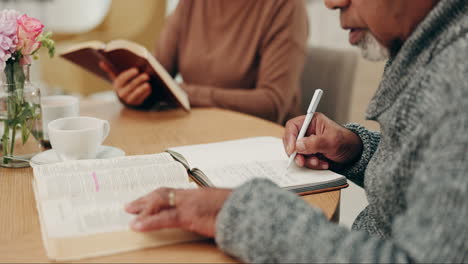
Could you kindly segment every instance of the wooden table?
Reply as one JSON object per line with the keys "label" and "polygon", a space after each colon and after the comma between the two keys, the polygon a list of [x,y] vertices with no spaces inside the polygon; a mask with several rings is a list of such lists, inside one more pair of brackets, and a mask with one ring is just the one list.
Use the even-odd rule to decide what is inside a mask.
{"label": "wooden table", "polygon": [[[195,144],[257,136],[269,136],[282,137],[283,127],[273,123],[239,113],[217,109],[195,109],[188,114],[180,110],[175,110],[163,112],[144,112],[127,109],[118,104],[93,101],[84,101],[82,105],[82,115],[87,115],[109,120],[111,124],[111,132],[104,144],[122,148],[128,155],[158,153],[169,147],[180,145]],[[31,186],[32,172],[31,168],[21,169],[12,169],[0,168],[0,262],[48,262],[42,243],[39,224]],[[224,263],[237,261],[218,250],[212,241],[203,241],[174,245],[151,249],[141,250],[98,258],[84,260],[81,262],[177,262],[181,263],[194,262],[209,262]],[[329,219],[337,220],[339,213],[340,190],[303,197],[311,204],[322,209],[324,213]]]}

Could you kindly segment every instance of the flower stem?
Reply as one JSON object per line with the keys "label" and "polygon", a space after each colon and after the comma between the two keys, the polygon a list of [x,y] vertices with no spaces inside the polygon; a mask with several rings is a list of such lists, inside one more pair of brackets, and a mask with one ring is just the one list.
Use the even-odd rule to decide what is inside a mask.
{"label": "flower stem", "polygon": [[[8,156],[8,144],[9,128],[7,122],[7,120],[5,120],[4,123],[4,133],[2,139],[2,147],[3,157]],[[9,160],[10,159],[4,158],[3,161],[3,163],[8,164]]]}
{"label": "flower stem", "polygon": [[15,156],[13,155],[14,153],[14,149],[16,134],[16,127],[13,127],[12,130],[12,136],[11,143],[10,152],[10,156]]}
{"label": "flower stem", "polygon": [[[8,86],[7,93],[7,119],[4,123],[5,126],[4,131],[4,135],[2,139],[3,151],[3,156],[14,156],[14,152],[16,136],[16,129],[19,125],[23,126],[27,121],[28,117],[20,117],[21,113],[24,108],[23,92],[25,80],[25,75],[22,67],[19,62],[18,58],[15,60],[8,60],[4,71],[6,76],[6,82]],[[9,159],[4,158],[2,163],[9,164]],[[10,130],[11,132],[11,138],[10,135]]]}

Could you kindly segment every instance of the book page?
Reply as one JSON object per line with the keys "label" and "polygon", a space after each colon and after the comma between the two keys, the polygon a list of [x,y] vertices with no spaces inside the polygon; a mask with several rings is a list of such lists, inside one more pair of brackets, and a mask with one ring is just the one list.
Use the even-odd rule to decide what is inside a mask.
{"label": "book page", "polygon": [[191,109],[190,104],[189,98],[187,94],[175,81],[160,63],[152,55],[148,55],[147,59],[150,64],[157,73],[167,86],[168,88],[185,111],[189,111]]}
{"label": "book page", "polygon": [[91,193],[106,191],[120,191],[131,190],[141,188],[154,188],[157,186],[176,186],[180,184],[186,184],[189,179],[186,170],[180,163],[173,161],[169,154],[146,155],[131,157],[125,157],[102,160],[88,160],[68,162],[57,164],[38,166],[34,167],[34,173],[39,199],[55,199],[63,197],[71,197]]}
{"label": "book page", "polygon": [[77,172],[82,171],[87,171],[91,169],[100,168],[104,169],[109,168],[124,168],[141,166],[155,164],[162,164],[175,162],[173,158],[167,153],[161,153],[157,154],[140,155],[116,157],[109,159],[101,159],[81,160],[67,161],[58,163],[41,165],[38,166],[33,164],[33,170],[35,179],[45,178],[57,174],[73,171]]}
{"label": "book page", "polygon": [[106,47],[106,44],[100,41],[85,41],[87,42],[82,42],[77,44],[73,44],[65,45],[58,53],[61,55],[74,52],[79,50],[86,49],[102,50],[103,49]]}
{"label": "book page", "polygon": [[137,43],[131,41],[120,39],[115,40],[111,41],[106,45],[105,50],[106,52],[118,49],[125,49],[131,51],[135,54],[143,58],[147,57],[149,53],[147,49],[143,46]]}
{"label": "book page", "polygon": [[287,170],[287,160],[274,160],[272,161],[254,161],[246,163],[232,164],[225,166],[220,166],[203,170],[204,173],[209,179],[214,186],[222,188],[234,188],[246,182],[255,178],[265,178],[271,180],[282,188],[308,186],[312,186],[315,184],[321,184],[334,181],[344,177],[329,171],[314,170],[292,166]]}
{"label": "book page", "polygon": [[70,237],[90,235],[92,234],[130,230],[128,225],[136,216],[125,212],[124,208],[126,204],[149,193],[156,187],[160,187],[164,186],[182,188],[186,189],[191,188],[196,188],[196,184],[187,182],[183,184],[151,186],[131,191],[111,191],[95,193],[84,196],[63,199],[47,200],[41,202],[42,219],[48,238]]}
{"label": "book page", "polygon": [[63,173],[54,177],[49,177],[37,182],[40,199],[54,199],[62,197],[71,197],[91,193],[103,191],[122,191],[140,188],[147,186],[153,188],[160,186],[176,186],[188,182],[189,177],[185,168],[180,163],[167,163],[169,164],[153,165],[139,167],[108,169],[101,170],[97,169],[87,171]]}

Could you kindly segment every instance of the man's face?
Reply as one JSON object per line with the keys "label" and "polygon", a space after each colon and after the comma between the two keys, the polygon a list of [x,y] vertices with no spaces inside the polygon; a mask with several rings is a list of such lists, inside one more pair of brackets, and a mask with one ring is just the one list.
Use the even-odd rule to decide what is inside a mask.
{"label": "man's face", "polygon": [[324,0],[328,8],[333,9],[340,9],[341,15],[341,24],[343,28],[350,31],[349,40],[351,44],[360,47],[363,51],[364,57],[373,60],[387,59],[390,50],[398,50],[404,42],[410,35],[419,22],[428,14],[437,1],[433,0]]}

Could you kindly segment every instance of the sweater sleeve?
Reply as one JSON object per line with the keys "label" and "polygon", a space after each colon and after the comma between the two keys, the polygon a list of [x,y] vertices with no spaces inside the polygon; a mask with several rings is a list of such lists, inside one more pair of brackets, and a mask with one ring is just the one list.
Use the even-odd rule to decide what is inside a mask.
{"label": "sweater sleeve", "polygon": [[173,78],[178,72],[177,62],[178,58],[178,51],[179,47],[178,45],[181,27],[187,7],[186,1],[180,1],[177,6],[173,13],[167,18],[164,27],[161,32],[158,39],[154,54],[156,58],[160,63]]}
{"label": "sweater sleeve", "polygon": [[423,160],[412,179],[405,196],[408,205],[405,211],[396,216],[393,222],[392,235],[388,240],[360,231],[351,231],[327,221],[319,211],[311,207],[292,193],[280,189],[271,182],[264,180],[255,180],[245,184],[233,192],[218,215],[217,222],[216,240],[220,248],[246,262],[279,262],[292,263],[307,262],[396,263],[415,262],[426,263],[463,262],[467,260],[468,223],[468,201],[466,197],[468,190],[468,158],[466,154],[468,147],[468,134],[464,133],[454,134],[450,131],[466,131],[468,117],[452,118],[444,123],[431,136],[429,146],[425,152]]}
{"label": "sweater sleeve", "polygon": [[307,15],[302,1],[284,1],[284,6],[277,8],[281,11],[274,17],[270,27],[266,29],[266,33],[259,48],[259,67],[258,76],[255,88],[241,87],[226,89],[222,87],[188,84],[184,85],[190,99],[191,105],[201,107],[214,107],[225,108],[261,117],[276,122],[283,122],[292,106],[296,92],[299,87],[299,82],[305,60],[308,25]]}
{"label": "sweater sleeve", "polygon": [[[187,9],[186,5],[186,1],[181,1],[173,13],[168,17],[164,26],[159,36],[154,52],[154,56],[172,77],[175,77],[178,71],[177,63],[178,57],[178,44],[180,33],[181,22]],[[142,104],[138,106],[132,106],[127,104],[119,98],[120,101],[125,105],[130,108],[143,110],[156,109],[164,109],[172,105],[166,101],[168,100],[160,98],[159,90],[160,88],[156,84],[152,84],[152,92]]]}
{"label": "sweater sleeve", "polygon": [[380,133],[376,132],[370,131],[358,124],[351,123],[344,126],[359,136],[363,144],[363,149],[362,153],[360,157],[357,161],[350,165],[344,168],[335,171],[343,175],[344,175],[358,185],[364,188],[364,173],[369,162],[377,149],[378,145],[380,141]]}

